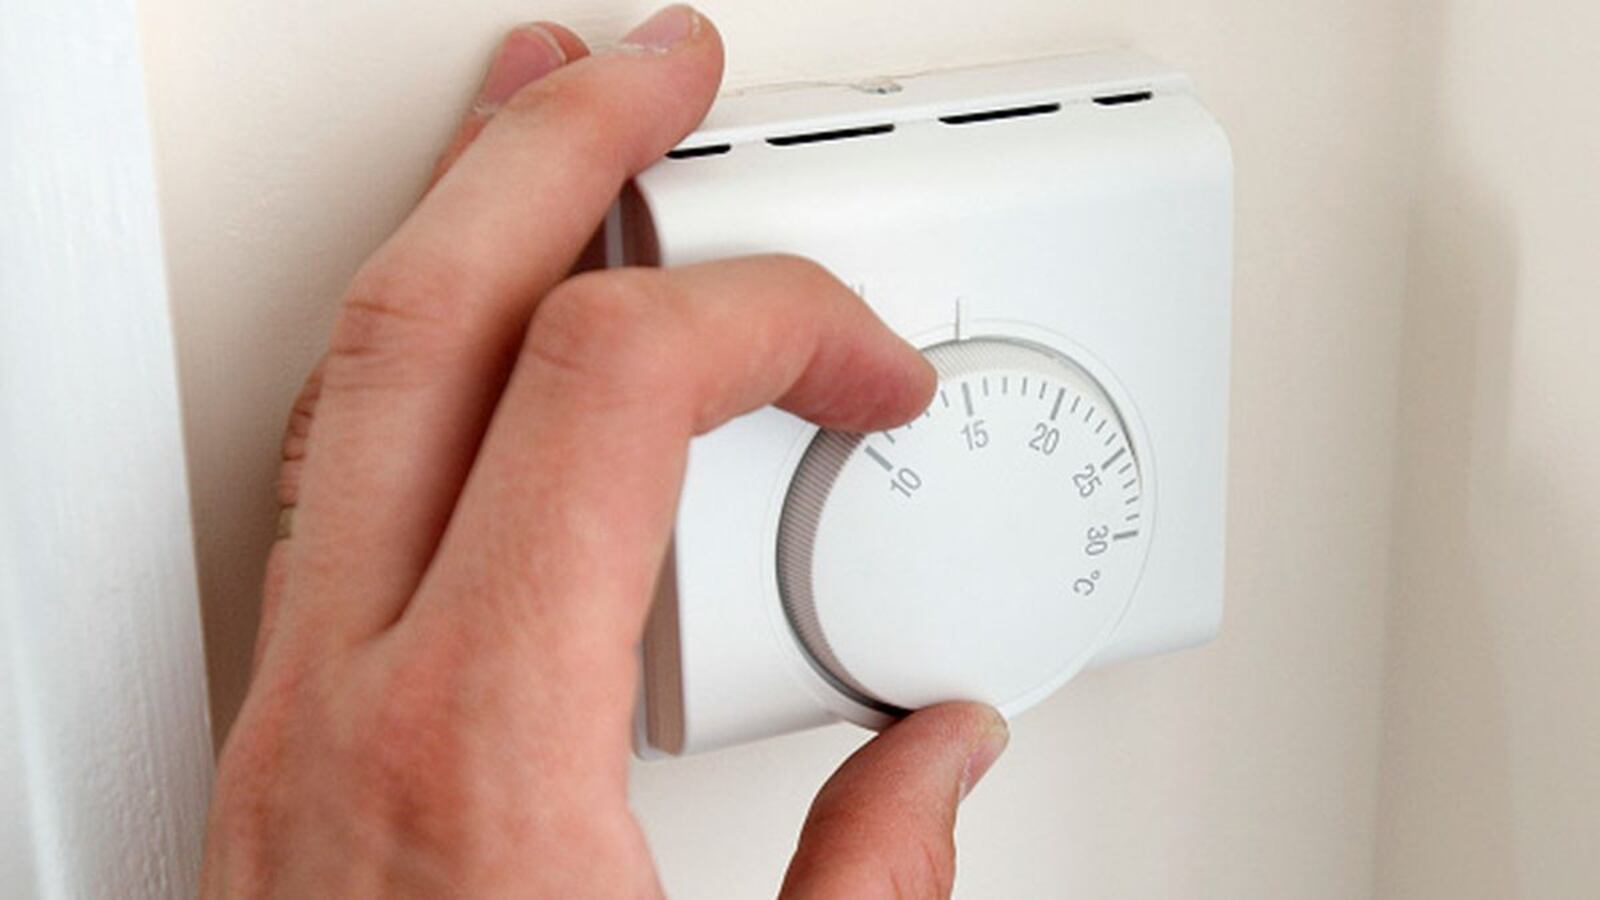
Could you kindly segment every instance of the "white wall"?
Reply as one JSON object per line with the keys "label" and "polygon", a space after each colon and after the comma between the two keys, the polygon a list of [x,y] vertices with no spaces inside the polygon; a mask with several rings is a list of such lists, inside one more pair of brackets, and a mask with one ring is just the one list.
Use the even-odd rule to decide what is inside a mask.
{"label": "white wall", "polygon": [[1600,7],[1588,0],[1534,0],[1517,3],[1429,0],[1418,6],[1419,40],[1406,72],[1419,87],[1418,204],[1411,220],[1412,264],[1402,375],[1404,438],[1397,479],[1398,550],[1389,638],[1381,876],[1382,894],[1393,897],[1589,898],[1600,885],[1600,467],[1600,114],[1593,83],[1600,70]]}
{"label": "white wall", "polygon": [[[1091,675],[1017,723],[1012,750],[970,802],[963,822],[961,892],[969,897],[1357,897],[1373,892],[1377,830],[1383,627],[1389,577],[1390,499],[1407,230],[1405,16],[1389,0],[1233,0],[902,2],[726,0],[704,3],[730,42],[730,82],[912,70],[1126,42],[1188,69],[1234,140],[1239,178],[1234,441],[1228,622],[1219,642],[1202,650]],[[142,8],[182,370],[217,725],[225,728],[243,690],[261,561],[275,517],[270,487],[281,420],[303,371],[317,355],[344,279],[409,207],[502,28],[526,16],[561,18],[595,40],[614,37],[647,10],[644,2],[376,0],[229,5],[199,0],[145,0]],[[839,729],[638,770],[636,799],[671,890],[684,897],[749,897],[772,893],[812,789],[861,734]]]}
{"label": "white wall", "polygon": [[70,3],[0,3],[0,819],[0,894],[10,897],[118,897],[136,899],[192,895],[197,888],[203,824],[211,780],[211,750],[174,347],[163,268],[151,144],[132,7],[121,0],[78,0]]}

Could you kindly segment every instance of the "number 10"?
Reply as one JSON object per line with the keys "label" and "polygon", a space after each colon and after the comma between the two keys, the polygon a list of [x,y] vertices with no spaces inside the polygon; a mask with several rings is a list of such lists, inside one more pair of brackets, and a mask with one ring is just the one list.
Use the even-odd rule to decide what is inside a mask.
{"label": "number 10", "polygon": [[901,468],[891,479],[890,486],[891,490],[909,498],[922,486],[922,480],[916,472],[908,468]]}

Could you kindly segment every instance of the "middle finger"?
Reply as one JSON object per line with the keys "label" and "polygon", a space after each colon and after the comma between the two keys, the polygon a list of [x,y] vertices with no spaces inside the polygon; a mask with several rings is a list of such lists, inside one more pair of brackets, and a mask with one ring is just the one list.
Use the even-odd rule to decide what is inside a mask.
{"label": "middle finger", "polygon": [[[683,38],[669,49],[601,54],[565,66],[513,97],[356,279],[332,339],[295,522],[295,564],[280,614],[280,630],[303,629],[339,644],[373,635],[397,619],[423,573],[453,507],[532,309],[569,269],[626,179],[654,160],[696,125],[711,102],[721,72],[721,45],[713,29],[684,7],[666,11]],[[641,40],[663,38],[661,16],[634,34]],[[299,602],[313,597],[338,597],[338,603]]]}

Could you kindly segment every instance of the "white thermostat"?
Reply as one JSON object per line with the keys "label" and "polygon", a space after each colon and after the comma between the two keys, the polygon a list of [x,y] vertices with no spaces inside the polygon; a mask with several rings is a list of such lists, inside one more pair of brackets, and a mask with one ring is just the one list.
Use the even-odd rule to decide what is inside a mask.
{"label": "white thermostat", "polygon": [[842,720],[879,728],[911,709],[954,698],[984,701],[1013,716],[1047,696],[1085,667],[1196,644],[1215,635],[1222,613],[1232,215],[1228,141],[1182,75],[1132,53],[1107,52],[842,85],[807,85],[724,97],[696,134],[634,182],[607,226],[611,264],[671,266],[770,251],[811,256],[857,289],[883,320],[922,349],[941,377],[930,408],[903,427],[865,435],[828,432],[774,408],[745,416],[693,441],[675,536],[643,643],[642,690],[636,744],[643,757],[690,753]]}

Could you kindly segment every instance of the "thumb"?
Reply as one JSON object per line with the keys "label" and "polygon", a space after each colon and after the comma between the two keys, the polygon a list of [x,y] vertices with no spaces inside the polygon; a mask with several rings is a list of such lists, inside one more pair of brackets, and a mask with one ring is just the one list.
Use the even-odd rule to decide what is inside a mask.
{"label": "thumb", "polygon": [[953,885],[955,866],[953,833],[957,805],[1005,748],[1009,733],[1004,719],[992,708],[972,703],[948,703],[918,711],[886,730],[851,756],[820,790],[811,809],[780,895],[785,898],[948,897]]}

